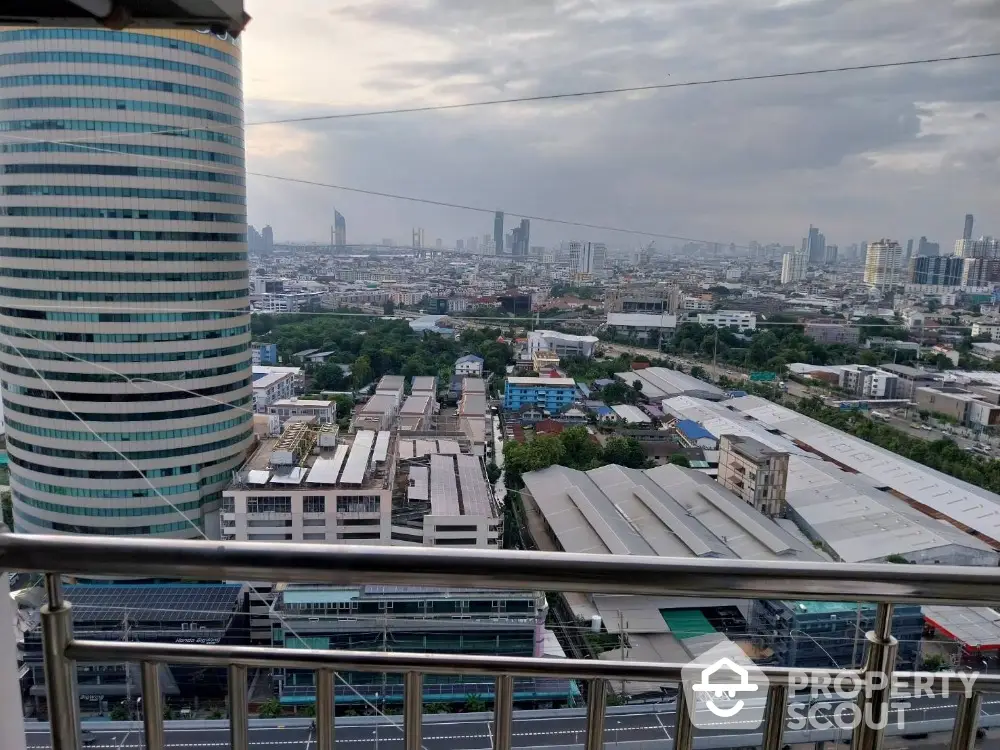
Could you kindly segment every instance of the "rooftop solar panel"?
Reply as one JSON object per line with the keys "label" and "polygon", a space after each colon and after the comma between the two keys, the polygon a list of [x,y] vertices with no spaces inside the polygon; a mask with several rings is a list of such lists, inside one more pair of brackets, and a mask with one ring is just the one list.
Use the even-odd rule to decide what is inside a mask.
{"label": "rooftop solar panel", "polygon": [[66,599],[72,602],[75,622],[99,622],[122,621],[127,617],[132,623],[159,621],[175,621],[200,622],[225,621],[238,608],[243,588],[241,584],[84,584],[65,586]]}
{"label": "rooftop solar panel", "polygon": [[365,472],[376,437],[376,432],[367,430],[362,430],[357,432],[340,481],[344,484],[362,484],[365,477]]}

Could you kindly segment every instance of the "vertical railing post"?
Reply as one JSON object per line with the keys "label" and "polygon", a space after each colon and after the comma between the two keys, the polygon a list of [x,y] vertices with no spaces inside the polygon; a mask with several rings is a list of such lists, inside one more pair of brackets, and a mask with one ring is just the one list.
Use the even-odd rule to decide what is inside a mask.
{"label": "vertical railing post", "polygon": [[762,750],[781,750],[788,700],[788,686],[784,684],[773,684],[769,686],[763,730]]}
{"label": "vertical railing post", "polygon": [[981,693],[973,692],[969,694],[963,693],[959,698],[955,723],[948,750],[973,750],[976,740],[976,732],[981,706]]}
{"label": "vertical railing post", "polygon": [[335,706],[334,675],[331,669],[321,669],[316,670],[316,738],[317,750],[333,750],[334,746],[335,718]]}
{"label": "vertical railing post", "polygon": [[[3,729],[4,747],[8,747],[12,750],[25,750],[26,745],[23,715],[23,709],[17,665],[17,651],[14,625],[16,612],[10,593],[8,573],[0,569],[0,725]],[[6,531],[6,527],[0,524],[0,532]]]}
{"label": "vertical railing post", "polygon": [[603,750],[603,740],[605,717],[607,704],[608,682],[603,679],[593,679],[589,681],[586,723],[586,731],[585,750]]}
{"label": "vertical railing post", "polygon": [[493,750],[511,750],[512,742],[512,726],[514,679],[512,675],[501,675],[496,678],[494,714],[494,735]]}
{"label": "vertical railing post", "polygon": [[691,750],[693,741],[693,726],[689,704],[687,693],[682,686],[678,686],[677,698],[675,705],[675,721],[674,750]]}
{"label": "vertical railing post", "polygon": [[249,725],[247,667],[239,665],[230,665],[228,671],[230,730],[230,742],[231,750],[247,750],[249,738]]}
{"label": "vertical railing post", "polygon": [[143,721],[145,741],[145,750],[164,750],[165,745],[163,719],[163,698],[159,681],[159,664],[151,662],[142,662],[141,667],[141,678],[143,713]]}
{"label": "vertical railing post", "polygon": [[52,744],[52,750],[80,750],[79,704],[77,693],[76,663],[66,657],[66,649],[72,639],[73,616],[70,603],[63,599],[60,575],[49,573],[45,579],[48,603],[41,608],[41,623],[48,711]]}
{"label": "vertical railing post", "polygon": [[856,707],[860,713],[860,721],[853,732],[851,750],[881,750],[884,737],[884,731],[889,715],[891,696],[891,677],[894,671],[898,642],[891,634],[893,613],[893,604],[884,602],[877,605],[874,629],[866,634],[868,648],[861,677],[863,683]]}
{"label": "vertical railing post", "polygon": [[418,672],[406,672],[404,678],[404,735],[405,739],[404,750],[421,750],[422,746],[423,676]]}

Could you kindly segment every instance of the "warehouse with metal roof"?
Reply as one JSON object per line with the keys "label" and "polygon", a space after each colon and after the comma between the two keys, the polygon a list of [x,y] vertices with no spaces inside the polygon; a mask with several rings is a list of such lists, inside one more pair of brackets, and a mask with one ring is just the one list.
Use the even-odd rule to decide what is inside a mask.
{"label": "warehouse with metal roof", "polygon": [[929,517],[893,495],[877,488],[863,475],[845,472],[834,464],[823,460],[791,456],[789,466],[786,499],[789,517],[813,540],[820,542],[835,558],[849,563],[884,562],[891,556],[899,556],[912,563],[928,564],[998,566],[1000,553],[988,544],[946,522]]}
{"label": "warehouse with metal roof", "polygon": [[689,395],[716,401],[724,399],[726,395],[724,391],[711,384],[681,372],[662,367],[650,367],[640,370],[618,373],[614,376],[630,386],[636,381],[641,382],[641,394],[651,401],[683,395]]}
{"label": "warehouse with metal roof", "polygon": [[1000,496],[910,460],[791,410],[755,396],[748,396],[730,400],[727,405],[791,439],[808,446],[817,453],[864,475],[878,488],[888,488],[926,508],[928,513],[948,519],[973,532],[992,545],[1000,547]]}

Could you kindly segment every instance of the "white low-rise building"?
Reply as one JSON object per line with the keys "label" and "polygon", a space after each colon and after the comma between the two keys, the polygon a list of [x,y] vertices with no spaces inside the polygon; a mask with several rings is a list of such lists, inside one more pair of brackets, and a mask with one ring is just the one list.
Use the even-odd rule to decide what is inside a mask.
{"label": "white low-rise building", "polygon": [[458,358],[455,363],[455,374],[468,376],[479,377],[483,376],[484,362],[484,358],[471,354]]}
{"label": "white low-rise building", "polygon": [[547,330],[539,330],[528,333],[528,354],[533,355],[539,351],[548,350],[554,352],[560,357],[578,356],[588,358],[592,357],[596,346],[599,340],[596,336],[582,336]]}
{"label": "white low-rise building", "polygon": [[705,326],[726,327],[734,327],[743,332],[756,330],[757,320],[755,313],[736,310],[721,310],[713,312],[697,314],[697,323]]}
{"label": "white low-rise building", "polygon": [[973,337],[979,337],[988,336],[992,342],[1000,342],[1000,321],[994,320],[989,321],[977,322],[973,322],[971,332]]}
{"label": "white low-rise building", "polygon": [[296,394],[296,382],[294,374],[287,372],[283,373],[277,372],[264,375],[254,380],[252,385],[254,408],[257,413],[266,414],[270,405],[280,400],[289,399]]}
{"label": "white low-rise building", "polygon": [[314,419],[318,425],[335,424],[337,420],[336,411],[336,402],[332,400],[300,399],[293,398],[279,400],[272,403],[267,407],[267,413],[271,416],[277,418],[277,426],[279,430],[284,428],[287,421],[291,418],[300,418],[304,417]]}

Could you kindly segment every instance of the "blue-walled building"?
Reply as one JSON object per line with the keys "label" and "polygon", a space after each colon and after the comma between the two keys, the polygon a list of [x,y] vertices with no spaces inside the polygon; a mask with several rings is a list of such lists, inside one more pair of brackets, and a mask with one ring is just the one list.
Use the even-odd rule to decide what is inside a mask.
{"label": "blue-walled building", "polygon": [[553,414],[557,413],[568,407],[579,395],[575,381],[571,378],[527,377],[508,377],[505,384],[504,401],[504,409],[508,411],[517,411],[526,405],[537,406]]}
{"label": "blue-walled building", "polygon": [[278,356],[277,345],[273,343],[252,343],[251,348],[253,365],[276,365],[278,362]]}

